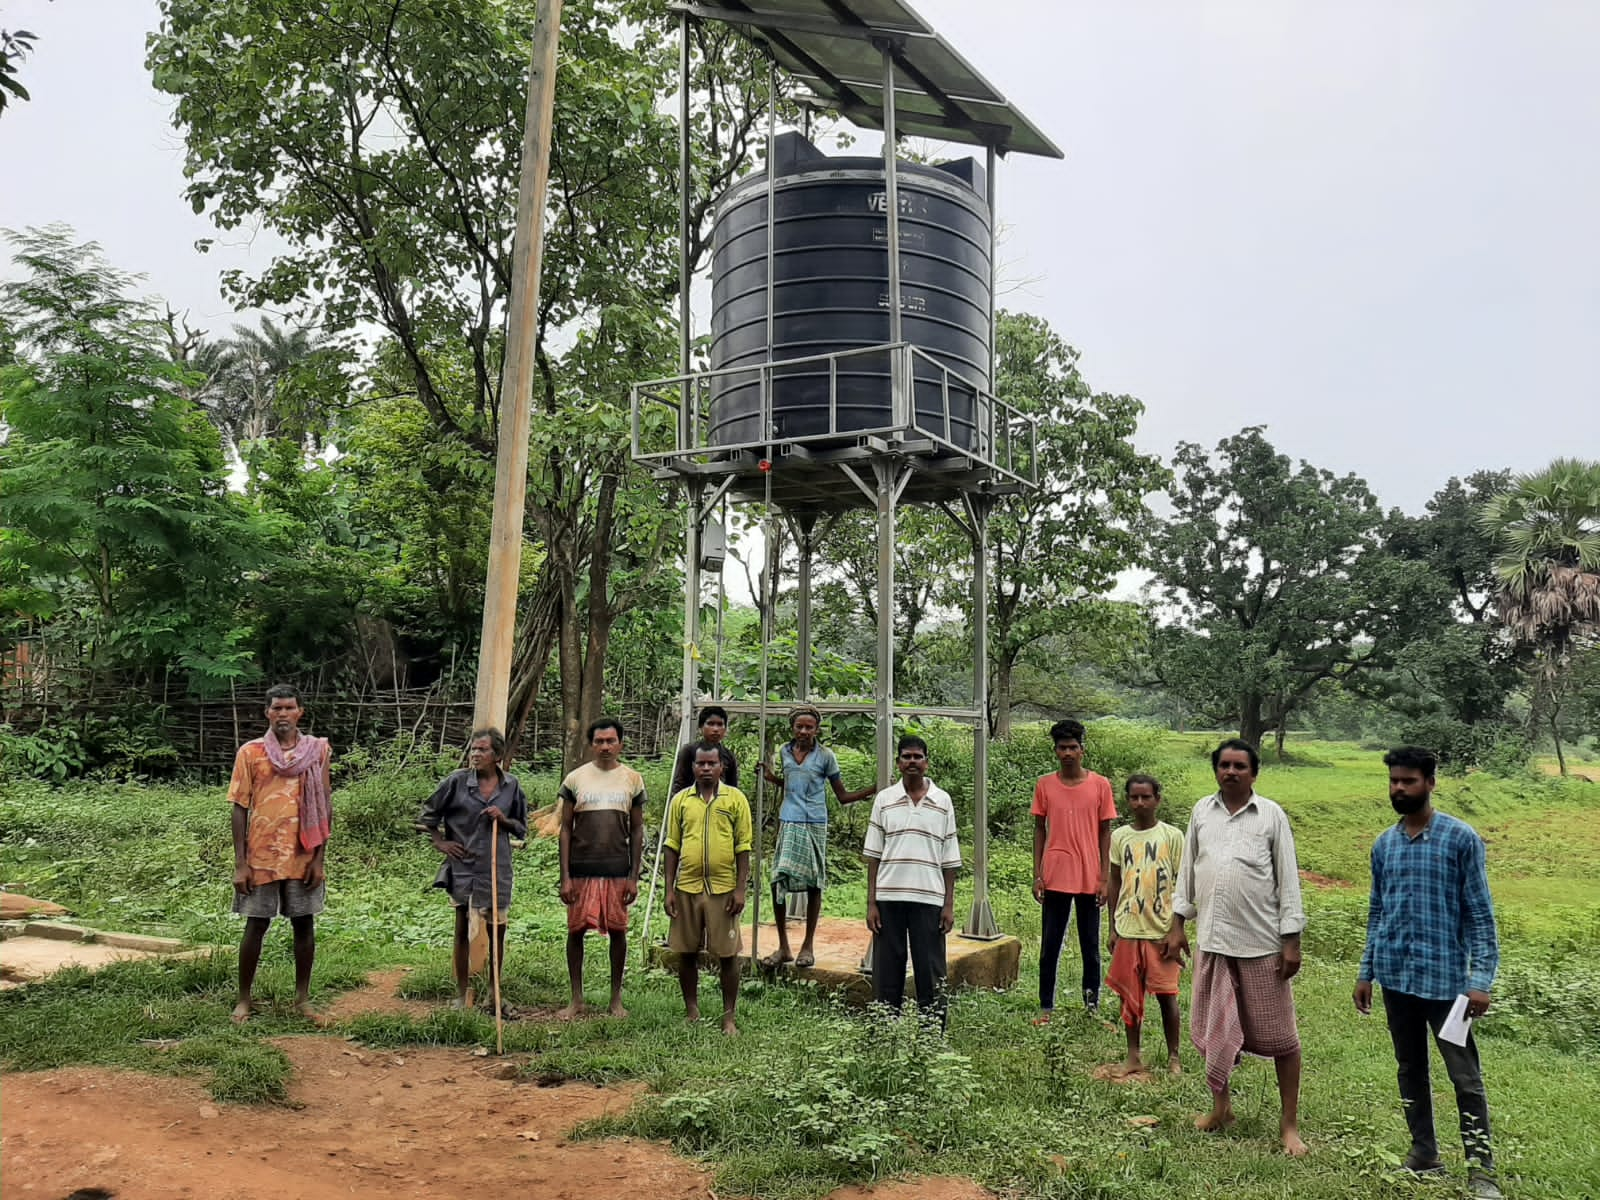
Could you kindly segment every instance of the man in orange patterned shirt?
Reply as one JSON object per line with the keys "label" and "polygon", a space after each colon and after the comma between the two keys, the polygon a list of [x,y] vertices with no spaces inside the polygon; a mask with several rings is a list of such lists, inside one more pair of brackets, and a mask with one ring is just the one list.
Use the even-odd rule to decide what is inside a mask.
{"label": "man in orange patterned shirt", "polygon": [[268,733],[239,748],[229,788],[235,864],[233,911],[246,919],[239,955],[239,997],[231,1017],[237,1024],[248,1020],[252,1010],[251,993],[263,942],[273,916],[288,917],[293,933],[297,1013],[316,1022],[308,995],[315,952],[314,917],[323,910],[325,894],[324,852],[331,825],[328,740],[299,733],[298,726],[303,714],[295,687],[277,684],[267,692]]}

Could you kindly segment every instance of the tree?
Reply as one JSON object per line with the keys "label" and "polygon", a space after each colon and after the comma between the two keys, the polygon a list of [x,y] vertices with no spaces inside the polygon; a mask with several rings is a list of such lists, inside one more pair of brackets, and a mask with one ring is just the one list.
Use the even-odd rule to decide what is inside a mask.
{"label": "tree", "polygon": [[[1010,736],[1016,671],[1026,656],[1040,647],[1135,636],[1139,621],[1128,622],[1126,608],[1104,599],[1120,572],[1139,563],[1143,527],[1149,516],[1144,497],[1164,486],[1168,476],[1158,459],[1140,453],[1131,443],[1143,405],[1130,396],[1092,392],[1077,369],[1078,353],[1037,316],[1004,312],[997,315],[998,397],[1039,421],[1036,490],[999,498],[989,520],[992,589],[990,595],[990,725],[994,736]],[[933,639],[947,640],[938,618],[953,611],[971,612],[971,542],[946,514],[908,509],[901,518],[896,571],[897,684],[917,698],[953,703],[958,697],[935,695],[956,685],[942,662],[920,662]],[[826,544],[826,558],[837,568],[842,586],[829,585],[822,595],[849,603],[868,627],[876,622],[876,554],[872,520],[865,517],[844,519]],[[1060,669],[1059,660],[1038,662],[1038,670]],[[969,633],[965,660],[972,662]]]}
{"label": "tree", "polygon": [[1390,548],[1399,556],[1424,562],[1451,587],[1456,618],[1477,624],[1489,621],[1498,584],[1495,574],[1496,547],[1491,535],[1484,530],[1480,517],[1483,505],[1509,488],[1512,472],[1501,469],[1475,472],[1463,480],[1453,477],[1427,501],[1424,516],[1395,518],[1389,537]]}
{"label": "tree", "polygon": [[1496,548],[1479,521],[1482,504],[1509,486],[1510,471],[1476,471],[1464,480],[1452,478],[1431,497],[1422,516],[1391,518],[1388,544],[1391,551],[1402,558],[1422,563],[1447,591],[1449,604],[1436,628],[1418,630],[1418,636],[1397,653],[1392,670],[1373,673],[1364,690],[1404,718],[1401,736],[1431,744],[1447,760],[1466,766],[1493,749],[1496,740],[1508,730],[1507,701],[1521,677],[1518,650],[1494,616]]}
{"label": "tree", "polygon": [[990,525],[994,586],[990,604],[993,732],[1003,738],[1010,733],[1014,673],[1022,656],[1045,639],[1065,634],[1080,638],[1129,636],[1125,607],[1103,599],[1120,573],[1141,563],[1148,521],[1147,496],[1162,489],[1171,477],[1158,458],[1140,453],[1131,442],[1144,406],[1131,396],[1092,392],[1077,368],[1078,353],[1039,317],[1006,312],[997,320],[998,374],[996,390],[1001,399],[1039,420],[1038,490],[1005,497],[996,505]]}
{"label": "tree", "polygon": [[[955,696],[940,690],[942,672],[930,672],[927,641],[943,605],[952,603],[950,579],[970,581],[970,551],[967,537],[959,534],[946,514],[920,507],[908,507],[897,513],[894,586],[895,694],[907,702],[947,704],[965,703],[971,695],[971,654],[967,646],[965,675]],[[843,513],[831,528],[817,556],[818,587],[813,600],[813,636],[834,633],[835,647],[869,665],[875,659],[877,614],[877,537],[875,516],[865,510]],[[970,608],[969,598],[955,595],[953,607]]]}
{"label": "tree", "polygon": [[1496,599],[1501,620],[1517,643],[1533,650],[1537,660],[1532,719],[1545,725],[1553,737],[1562,774],[1567,773],[1560,729],[1561,706],[1568,691],[1566,676],[1574,657],[1594,645],[1600,633],[1600,463],[1558,458],[1542,472],[1517,477],[1510,489],[1488,500],[1481,509],[1481,527],[1500,551],[1494,569],[1499,584]]}
{"label": "tree", "polygon": [[333,414],[342,409],[350,385],[343,372],[344,351],[308,328],[279,325],[269,317],[261,317],[259,330],[235,323],[231,337],[213,340],[191,330],[176,331],[176,317],[168,316],[173,357],[203,376],[193,396],[223,433],[232,449],[243,457],[247,444],[264,439],[286,439],[297,446],[319,447],[329,428]]}
{"label": "tree", "polygon": [[[991,730],[996,737],[1009,737],[1017,668],[1036,648],[1135,637],[1142,622],[1130,618],[1126,607],[1104,599],[1120,572],[1139,563],[1142,532],[1149,516],[1144,497],[1163,488],[1169,476],[1157,458],[1139,453],[1130,441],[1144,407],[1133,397],[1093,392],[1077,370],[1078,353],[1037,316],[1002,312],[997,317],[998,397],[1039,421],[1037,489],[999,499],[988,522],[992,586],[990,601]],[[939,616],[954,611],[971,612],[971,545],[968,536],[944,514],[910,508],[901,516],[896,569],[897,684],[917,698],[953,703],[958,698],[933,694],[955,684],[940,664],[919,662],[933,637],[945,639]],[[868,627],[876,623],[876,551],[872,520],[847,516],[829,538],[825,552],[843,584],[822,594],[850,603]],[[1035,664],[1040,672],[1060,668],[1059,658]]]}
{"label": "tree", "polygon": [[[331,333],[372,325],[386,332],[395,368],[440,440],[457,440],[488,460],[493,459],[532,4],[531,0],[351,0],[331,10],[293,0],[163,0],[161,29],[149,39],[149,64],[158,87],[177,97],[175,120],[185,134],[190,202],[224,229],[259,221],[289,246],[260,276],[224,275],[225,287],[249,307],[280,307]],[[602,705],[604,649],[617,614],[642,599],[671,562],[677,539],[665,537],[668,507],[627,460],[623,383],[673,370],[671,301],[676,294],[675,129],[663,101],[677,88],[656,7],[641,0],[579,0],[564,8],[540,305],[528,518],[544,564],[523,601],[512,685],[512,736],[531,705],[553,647],[560,654],[569,757],[582,752],[582,726]],[[707,251],[709,206],[754,154],[763,71],[754,52],[723,27],[697,27],[695,161],[690,253],[697,264]]]}
{"label": "tree", "polygon": [[1438,622],[1445,600],[1423,563],[1404,561],[1387,551],[1385,516],[1365,482],[1353,474],[1341,476],[1277,454],[1258,425],[1220,441],[1213,456],[1194,443],[1181,443],[1174,458],[1180,477],[1170,493],[1173,514],[1160,524],[1152,543],[1152,565],[1158,586],[1173,609],[1179,628],[1166,631],[1153,658],[1161,681],[1208,711],[1238,719],[1240,736],[1257,744],[1268,730],[1277,730],[1280,744],[1290,716],[1323,680],[1346,681],[1360,672],[1388,666],[1421,624]]}
{"label": "tree", "polygon": [[0,536],[0,576],[7,580],[5,602],[42,615],[84,613],[91,659],[185,667],[204,687],[249,673],[249,630],[242,617],[240,579],[262,559],[270,526],[225,488],[226,463],[216,433],[183,394],[186,373],[167,356],[161,324],[151,303],[128,295],[135,279],[106,265],[94,243],[75,245],[65,226],[10,235],[23,278],[0,287],[0,318],[17,343],[11,361],[0,368],[0,501],[7,518]]}

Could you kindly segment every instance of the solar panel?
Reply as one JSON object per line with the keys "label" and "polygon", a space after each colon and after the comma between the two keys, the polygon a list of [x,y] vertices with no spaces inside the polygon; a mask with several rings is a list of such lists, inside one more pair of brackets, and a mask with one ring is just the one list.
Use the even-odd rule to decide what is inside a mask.
{"label": "solar panel", "polygon": [[902,0],[699,0],[672,6],[697,18],[728,22],[747,37],[767,46],[779,65],[852,122],[881,130],[883,122],[883,67],[881,45],[888,42],[896,65],[895,118],[901,133],[991,147],[1000,153],[1019,153],[1061,158],[1063,152]]}

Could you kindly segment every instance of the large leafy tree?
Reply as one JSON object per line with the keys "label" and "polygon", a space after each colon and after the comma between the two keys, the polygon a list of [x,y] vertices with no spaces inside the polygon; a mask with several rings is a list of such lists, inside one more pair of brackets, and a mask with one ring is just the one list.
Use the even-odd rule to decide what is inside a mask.
{"label": "large leafy tree", "polygon": [[1477,471],[1464,479],[1452,478],[1429,499],[1422,515],[1391,518],[1388,545],[1395,555],[1424,564],[1450,601],[1436,628],[1423,630],[1395,655],[1394,669],[1374,675],[1367,689],[1406,719],[1404,736],[1430,743],[1449,758],[1467,762],[1490,747],[1508,720],[1505,704],[1521,679],[1517,648],[1495,619],[1494,598],[1499,586],[1494,571],[1497,550],[1478,518],[1483,505],[1510,485],[1510,471]]}
{"label": "large leafy tree", "polygon": [[1480,511],[1481,526],[1500,552],[1495,564],[1498,613],[1514,639],[1537,655],[1533,716],[1553,734],[1563,774],[1567,770],[1561,744],[1561,708],[1569,690],[1567,676],[1574,658],[1592,647],[1600,636],[1600,463],[1559,458],[1542,472],[1518,477],[1510,488],[1486,502]]}
{"label": "large leafy tree", "polygon": [[1050,638],[1132,637],[1126,607],[1105,599],[1120,572],[1141,564],[1149,519],[1146,498],[1164,487],[1171,477],[1158,458],[1140,453],[1131,442],[1144,404],[1129,395],[1093,392],[1078,369],[1078,353],[1040,317],[1004,312],[997,324],[999,397],[1038,420],[1037,490],[1006,497],[997,505],[990,526],[994,580],[991,610],[992,709],[995,734],[1006,737],[1010,730],[1014,672],[1025,654]]}
{"label": "large leafy tree", "polygon": [[[225,274],[224,283],[245,305],[283,308],[331,333],[374,325],[392,342],[391,369],[426,415],[436,439],[458,441],[487,460],[493,456],[533,2],[527,0],[354,0],[329,8],[291,0],[163,0],[161,28],[150,38],[149,61],[157,86],[177,97],[175,120],[185,134],[190,202],[226,229],[250,222],[273,230],[289,248],[259,275]],[[608,634],[619,613],[650,596],[671,557],[664,500],[629,465],[620,401],[627,380],[669,373],[673,368],[671,301],[676,292],[676,133],[662,103],[676,86],[657,8],[641,0],[580,0],[564,7],[540,304],[528,519],[544,564],[525,595],[512,689],[512,733],[532,703],[552,647],[560,654],[570,759],[581,750],[583,724],[600,710]],[[697,263],[707,250],[709,204],[754,156],[760,72],[752,53],[722,28],[698,29],[696,144],[690,259]]]}
{"label": "large leafy tree", "polygon": [[69,229],[57,226],[12,235],[20,278],[0,288],[0,318],[15,343],[0,371],[0,509],[0,575],[4,605],[66,620],[81,616],[92,661],[179,666],[203,686],[249,673],[249,632],[241,612],[240,577],[264,557],[270,526],[225,487],[226,462],[216,432],[183,393],[189,378],[166,352],[163,326],[150,302],[130,294],[136,279],[105,264],[95,244],[74,245]]}
{"label": "large leafy tree", "polygon": [[[1140,563],[1147,495],[1162,489],[1169,476],[1157,458],[1139,453],[1131,441],[1144,406],[1131,396],[1093,392],[1077,368],[1078,353],[1036,315],[1002,312],[997,319],[998,397],[1038,420],[1037,488],[999,499],[989,522],[992,588],[990,598],[991,727],[996,736],[1009,736],[1016,672],[1026,656],[1047,647],[1136,636],[1138,621],[1129,622],[1127,608],[1105,599],[1120,572]],[[946,671],[924,671],[917,658],[929,648],[941,613],[970,610],[971,548],[968,536],[943,513],[910,510],[903,516],[896,575],[897,683],[916,693],[952,685]],[[843,586],[829,594],[850,601],[868,623],[875,622],[875,542],[870,519],[842,522],[825,555],[839,569]],[[1042,671],[1062,668],[1055,654],[1046,654],[1035,666]]]}
{"label": "large leafy tree", "polygon": [[1250,427],[1220,442],[1212,454],[1194,443],[1180,443],[1174,461],[1179,476],[1171,491],[1172,516],[1161,523],[1152,543],[1152,571],[1176,621],[1159,632],[1151,659],[1161,682],[1216,718],[1237,720],[1241,736],[1257,743],[1268,730],[1283,732],[1290,717],[1324,680],[1347,681],[1363,671],[1388,666],[1420,626],[1437,626],[1445,600],[1425,564],[1396,557],[1386,546],[1386,517],[1366,483],[1353,474],[1341,476],[1277,453],[1260,427]]}
{"label": "large leafy tree", "polygon": [[1509,488],[1512,476],[1506,469],[1473,472],[1464,479],[1453,477],[1428,500],[1422,516],[1394,518],[1388,543],[1399,556],[1424,562],[1451,591],[1455,618],[1476,624],[1492,623],[1494,596],[1499,587],[1494,565],[1498,552],[1491,534],[1484,530],[1480,516],[1483,505]]}

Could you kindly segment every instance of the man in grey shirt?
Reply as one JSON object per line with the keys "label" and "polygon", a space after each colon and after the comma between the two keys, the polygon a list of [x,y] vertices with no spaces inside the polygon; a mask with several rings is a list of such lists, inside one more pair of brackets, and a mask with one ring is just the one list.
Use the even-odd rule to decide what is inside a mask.
{"label": "man in grey shirt", "polygon": [[[496,727],[474,730],[469,741],[468,767],[448,774],[425,803],[416,827],[427,833],[444,859],[433,885],[446,891],[456,911],[452,962],[457,992],[454,1008],[470,1007],[471,912],[480,912],[494,927],[490,932],[498,969],[503,964],[506,925],[513,892],[512,837],[526,837],[527,802],[517,777],[504,771],[500,765],[505,753],[505,738]],[[491,880],[491,866],[499,877]]]}
{"label": "man in grey shirt", "polygon": [[1213,1109],[1196,1120],[1197,1129],[1216,1132],[1234,1122],[1228,1082],[1241,1052],[1273,1058],[1281,1100],[1280,1140],[1286,1154],[1297,1157],[1307,1153],[1297,1127],[1301,1056],[1290,981],[1301,966],[1301,934],[1305,924],[1294,844],[1286,815],[1276,803],[1253,792],[1260,761],[1256,747],[1241,739],[1227,739],[1211,755],[1219,791],[1197,803],[1191,815],[1173,901],[1174,923],[1163,943],[1162,955],[1170,959],[1191,949],[1186,924],[1194,921],[1196,950],[1190,1023],[1191,1039],[1205,1058],[1207,1082],[1213,1093]]}

